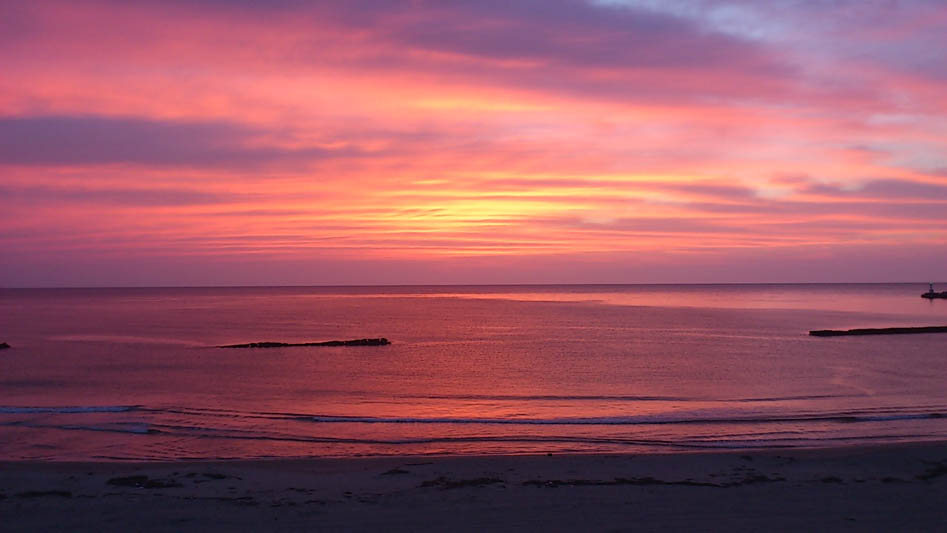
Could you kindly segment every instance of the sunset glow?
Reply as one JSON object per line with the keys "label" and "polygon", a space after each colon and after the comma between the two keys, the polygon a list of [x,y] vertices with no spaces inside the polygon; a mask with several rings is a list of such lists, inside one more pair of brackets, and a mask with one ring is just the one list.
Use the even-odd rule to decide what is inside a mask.
{"label": "sunset glow", "polygon": [[448,283],[828,281],[939,281],[947,269],[947,5],[938,1],[767,2],[696,0],[373,2],[100,1],[96,2],[0,2],[0,243],[4,252],[0,286]]}

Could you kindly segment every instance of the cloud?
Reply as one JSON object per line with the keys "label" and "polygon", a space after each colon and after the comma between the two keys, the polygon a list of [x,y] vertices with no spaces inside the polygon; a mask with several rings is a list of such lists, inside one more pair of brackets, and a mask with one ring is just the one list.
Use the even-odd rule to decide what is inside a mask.
{"label": "cloud", "polygon": [[52,204],[61,206],[67,204],[85,204],[111,206],[119,205],[126,206],[171,206],[212,204],[237,201],[248,201],[254,199],[252,195],[214,193],[195,189],[182,189],[166,187],[146,188],[99,188],[68,186],[8,185],[0,184],[0,195],[12,202],[34,206]]}
{"label": "cloud", "polygon": [[851,188],[843,188],[826,184],[809,186],[805,191],[839,197],[858,198],[897,199],[916,199],[928,201],[947,201],[947,183],[932,183],[894,179],[881,179],[868,182],[859,187]]}
{"label": "cloud", "polygon": [[[48,22],[47,34],[57,34],[37,50],[28,39],[18,51],[25,55],[54,51],[60,57],[75,58],[85,64],[104,57],[139,61],[142,65],[174,63],[192,66],[196,61],[213,70],[234,69],[258,73],[280,68],[298,72],[327,67],[358,74],[368,70],[393,76],[421,76],[447,82],[541,91],[558,94],[605,97],[623,101],[714,100],[752,95],[769,100],[795,97],[798,69],[775,48],[759,42],[715,31],[689,19],[635,7],[601,5],[579,0],[529,0],[510,2],[497,0],[421,1],[406,3],[366,0],[311,2],[212,2],[103,1],[81,6],[35,7],[35,18]],[[142,24],[153,19],[174,19],[167,25]],[[233,38],[235,34],[251,36],[247,41]]]}
{"label": "cloud", "polygon": [[120,163],[160,166],[244,167],[279,161],[310,161],[355,154],[352,149],[300,148],[284,148],[277,146],[256,145],[253,141],[265,132],[235,123],[196,121],[166,121],[141,118],[118,118],[98,116],[27,116],[0,118],[0,164],[15,165],[82,165]]}
{"label": "cloud", "polygon": [[586,97],[593,95],[627,102],[681,101],[702,102],[753,95],[762,99],[787,98],[796,92],[796,68],[772,48],[764,44],[712,31],[684,18],[631,7],[598,5],[576,0],[532,0],[513,2],[498,0],[469,0],[454,2],[417,2],[409,9],[389,3],[365,2],[341,2],[319,3],[318,16],[382,46],[381,64],[370,53],[361,59],[376,68],[390,66],[473,83],[519,88]]}
{"label": "cloud", "polygon": [[516,2],[497,0],[472,0],[452,3],[430,2],[418,14],[405,17],[379,16],[379,10],[373,9],[373,23],[381,19],[383,36],[402,43],[427,49],[499,60],[521,60],[586,67],[641,68],[660,68],[729,69],[738,64],[761,67],[770,73],[778,65],[750,43],[724,35],[704,32],[687,20],[639,9],[597,6],[585,2],[565,0],[531,0]]}
{"label": "cloud", "polygon": [[[702,70],[754,66],[770,73],[786,69],[754,42],[711,30],[689,19],[635,6],[602,4],[583,0],[457,0],[449,2],[420,0],[404,3],[375,0],[327,0],[320,2],[285,0],[267,2],[206,0],[165,2],[139,0],[131,3],[148,9],[174,4],[186,11],[241,19],[290,14],[305,22],[313,31],[328,26],[342,27],[349,31],[357,31],[361,37],[433,52],[450,53],[503,61],[515,60],[562,64],[585,67],[660,68],[690,67]],[[103,4],[129,5],[124,1]]]}

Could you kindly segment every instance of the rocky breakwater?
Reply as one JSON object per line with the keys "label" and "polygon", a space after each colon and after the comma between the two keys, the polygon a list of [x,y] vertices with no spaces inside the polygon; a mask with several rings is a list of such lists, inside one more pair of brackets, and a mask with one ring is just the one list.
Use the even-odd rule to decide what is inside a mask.
{"label": "rocky breakwater", "polygon": [[386,338],[362,338],[364,339],[342,340],[336,340],[317,342],[291,343],[267,341],[217,346],[220,348],[275,348],[288,347],[313,346],[384,346],[392,343]]}
{"label": "rocky breakwater", "polygon": [[809,332],[810,336],[826,337],[843,336],[878,335],[905,334],[946,333],[947,333],[947,326],[924,326],[922,327],[901,327],[879,328],[869,328],[845,330],[813,330]]}

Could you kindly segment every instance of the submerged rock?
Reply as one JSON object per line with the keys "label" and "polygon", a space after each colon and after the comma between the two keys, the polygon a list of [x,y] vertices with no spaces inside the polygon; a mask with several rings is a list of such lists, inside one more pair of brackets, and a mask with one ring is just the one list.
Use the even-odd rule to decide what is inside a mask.
{"label": "submerged rock", "polygon": [[336,340],[319,342],[291,343],[266,341],[241,344],[226,345],[218,346],[221,348],[271,348],[286,347],[309,346],[380,346],[392,344],[387,338],[362,338],[364,339],[344,340]]}
{"label": "submerged rock", "polygon": [[182,487],[181,484],[173,480],[154,479],[144,475],[132,475],[134,476],[118,477],[109,479],[106,483],[110,485],[117,486],[152,489],[159,488],[171,488]]}

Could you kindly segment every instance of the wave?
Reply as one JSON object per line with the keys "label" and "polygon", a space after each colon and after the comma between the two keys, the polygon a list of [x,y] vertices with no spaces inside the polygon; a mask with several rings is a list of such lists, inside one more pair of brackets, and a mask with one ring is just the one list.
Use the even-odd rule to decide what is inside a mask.
{"label": "wave", "polygon": [[108,413],[125,412],[134,411],[141,406],[77,406],[43,407],[28,407],[0,406],[0,414],[67,414],[90,413]]}
{"label": "wave", "polygon": [[140,434],[152,434],[159,432],[151,428],[148,423],[130,422],[123,422],[107,423],[96,425],[62,424],[45,424],[28,422],[14,421],[12,422],[0,423],[0,426],[11,426],[35,429],[72,430]]}
{"label": "wave", "polygon": [[64,425],[60,426],[26,426],[51,429],[101,431],[154,435],[174,438],[213,439],[335,445],[404,446],[436,444],[440,445],[489,443],[508,444],[576,445],[575,451],[587,451],[604,446],[694,449],[746,449],[757,448],[818,447],[835,444],[880,441],[890,442],[928,440],[934,438],[930,435],[897,433],[880,435],[867,435],[795,437],[782,435],[772,435],[762,436],[755,433],[740,435],[720,435],[700,437],[668,438],[650,438],[610,436],[572,435],[545,435],[513,434],[452,436],[448,435],[410,436],[383,438],[283,434],[234,429],[226,430],[189,426],[161,425],[154,427],[113,427]]}
{"label": "wave", "polygon": [[438,395],[398,395],[398,397],[407,399],[464,400],[526,401],[619,401],[642,402],[683,402],[752,403],[763,403],[787,401],[852,398],[866,396],[862,394],[833,394],[738,398],[724,399],[706,397],[666,396],[632,395],[500,395],[478,394],[462,395],[448,394]]}
{"label": "wave", "polygon": [[698,398],[670,396],[607,395],[488,395],[480,394],[460,395],[448,394],[440,395],[434,394],[432,395],[398,395],[398,397],[407,399],[462,400],[486,400],[509,401],[544,401],[548,400],[555,401],[640,401],[644,402],[651,401],[675,401],[679,402],[694,401],[704,401]]}
{"label": "wave", "polygon": [[298,417],[299,420],[321,423],[399,424],[474,424],[497,425],[647,425],[670,424],[748,424],[792,422],[840,422],[849,423],[944,418],[943,413],[915,413],[880,415],[832,414],[811,414],[776,416],[716,417],[682,417],[653,415],[614,417],[550,418],[487,418],[415,417],[380,417],[319,415],[308,417]]}
{"label": "wave", "polygon": [[675,414],[604,416],[543,418],[453,417],[383,416],[344,415],[311,413],[239,411],[225,409],[174,407],[156,408],[140,407],[141,411],[167,414],[234,419],[255,419],[333,424],[343,423],[354,424],[373,424],[518,425],[604,426],[686,424],[738,424],[827,422],[846,423],[933,419],[944,418],[946,409],[943,405],[900,407],[869,407],[857,410],[795,413],[775,412],[771,413],[725,414],[713,410],[684,412]]}
{"label": "wave", "polygon": [[0,406],[0,414],[67,414],[122,413],[135,412],[150,417],[158,417],[171,414],[192,417],[208,417],[234,419],[256,419],[323,424],[375,424],[514,425],[601,426],[617,426],[687,424],[749,424],[821,422],[852,423],[909,420],[938,419],[945,417],[945,407],[940,405],[899,408],[868,408],[846,411],[786,413],[722,413],[712,410],[664,414],[541,418],[519,417],[449,417],[344,415],[309,413],[241,411],[214,408],[166,407],[152,407],[136,405],[88,406],[22,407]]}
{"label": "wave", "polygon": [[57,426],[58,429],[95,431],[140,434],[152,434],[158,432],[150,428],[148,424],[142,423],[129,423],[127,424],[101,425],[92,426],[86,425],[69,425]]}
{"label": "wave", "polygon": [[[129,454],[114,460],[180,459],[186,456],[198,459],[219,459],[217,452],[235,453],[234,458],[280,457],[303,450],[315,456],[339,456],[458,453],[476,455],[484,453],[589,452],[623,452],[636,449],[680,451],[718,449],[811,448],[874,442],[922,441],[943,438],[947,427],[943,425],[945,407],[941,406],[878,409],[825,413],[700,417],[699,413],[608,417],[542,418],[387,417],[247,413],[222,409],[131,406],[89,406],[83,407],[1,408],[18,412],[57,413],[48,415],[2,417],[0,426],[40,431],[24,441],[51,439],[53,450],[63,442],[85,442],[97,447],[102,440],[88,433],[90,440],[83,441],[82,432],[104,432],[123,435],[109,439],[108,451]],[[44,431],[74,431],[75,438],[46,437]],[[919,422],[900,424],[884,422],[901,420]],[[389,424],[376,429],[361,424]],[[677,424],[705,424],[691,428]],[[412,429],[411,424],[427,424]]]}

